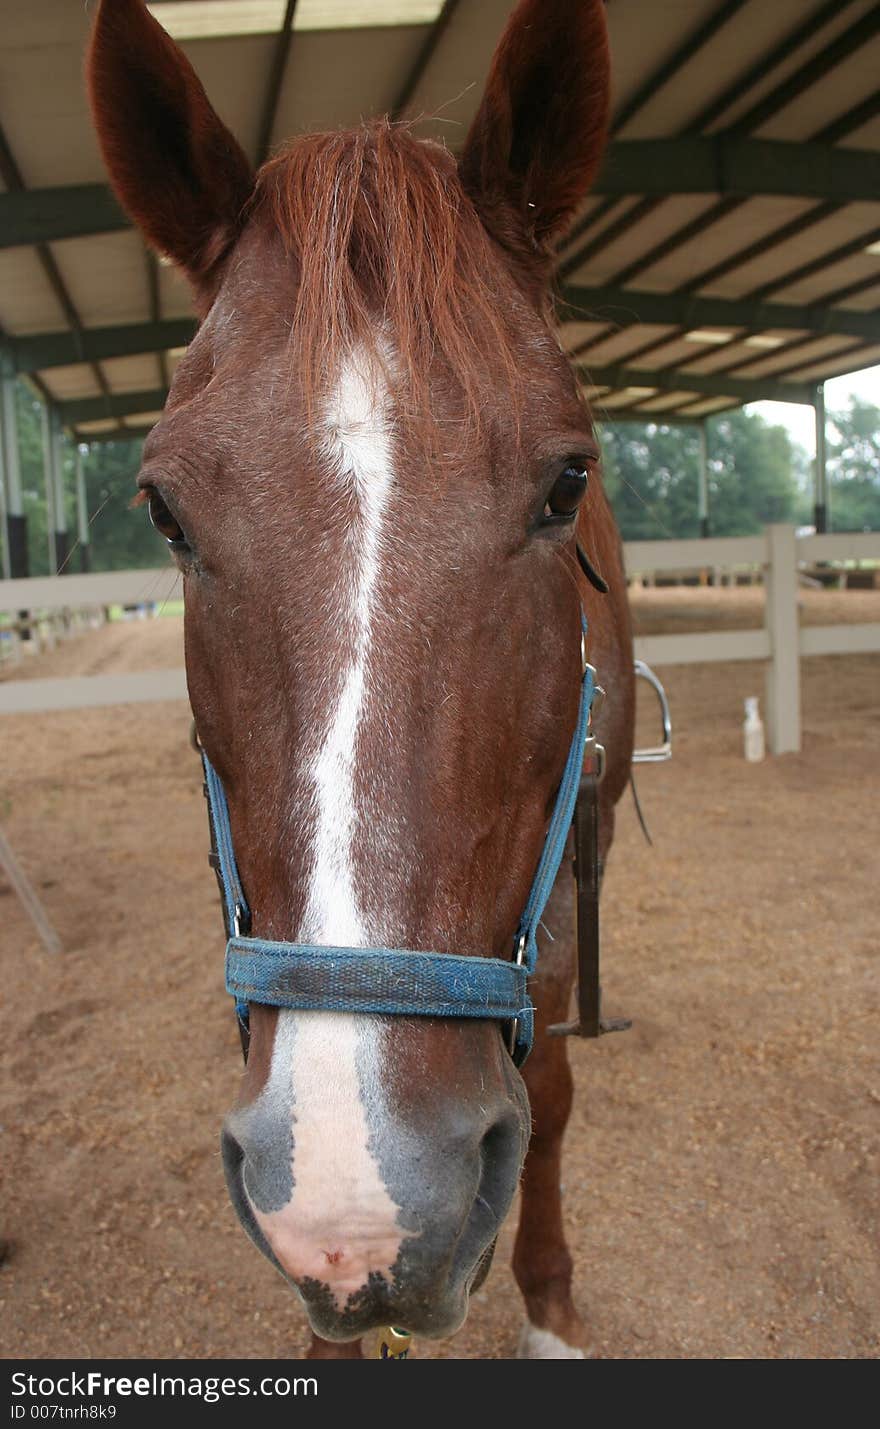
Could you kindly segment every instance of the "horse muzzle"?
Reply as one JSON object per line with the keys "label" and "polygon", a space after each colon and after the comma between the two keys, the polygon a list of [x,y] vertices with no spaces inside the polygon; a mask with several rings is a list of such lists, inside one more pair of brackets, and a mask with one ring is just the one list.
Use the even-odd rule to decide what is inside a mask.
{"label": "horse muzzle", "polygon": [[466,1318],[470,1290],[484,1278],[497,1233],[516,1191],[528,1137],[528,1108],[523,1088],[519,1105],[508,1100],[486,1127],[484,1106],[477,1109],[478,1121],[463,1134],[459,1107],[454,1136],[444,1137],[441,1122],[417,1138],[410,1130],[385,1126],[372,1140],[370,1158],[352,1135],[336,1159],[327,1142],[333,1131],[326,1127],[310,1149],[308,1129],[296,1124],[297,1145],[292,1149],[290,1136],[276,1136],[259,1102],[232,1112],[221,1137],[223,1163],[232,1204],[248,1236],[300,1295],[315,1333],[326,1340],[349,1341],[380,1325],[402,1325],[414,1333],[437,1338],[455,1332]]}

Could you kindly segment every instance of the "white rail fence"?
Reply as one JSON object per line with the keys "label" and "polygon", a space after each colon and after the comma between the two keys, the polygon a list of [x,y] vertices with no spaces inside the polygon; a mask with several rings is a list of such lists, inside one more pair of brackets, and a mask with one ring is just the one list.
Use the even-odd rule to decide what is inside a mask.
{"label": "white rail fence", "polygon": [[[880,622],[799,628],[798,614],[798,570],[806,565],[880,562],[880,533],[798,536],[791,525],[772,525],[755,537],[626,543],[623,551],[629,577],[696,570],[759,570],[766,588],[765,621],[762,629],[648,636],[636,639],[636,656],[655,666],[737,660],[766,661],[766,708],[770,747],[774,754],[798,750],[801,744],[800,659],[817,655],[880,652]],[[3,680],[0,684],[0,715],[187,698],[183,669],[50,679]],[[152,600],[171,572],[168,568],[3,581],[0,585],[0,610],[77,610],[117,604],[132,605]]]}

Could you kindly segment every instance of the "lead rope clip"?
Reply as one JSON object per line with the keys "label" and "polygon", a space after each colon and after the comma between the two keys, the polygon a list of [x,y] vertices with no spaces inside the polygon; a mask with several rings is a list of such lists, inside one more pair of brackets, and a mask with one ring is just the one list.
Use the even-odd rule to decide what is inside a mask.
{"label": "lead rope clip", "polygon": [[376,1335],[375,1349],[372,1358],[394,1360],[404,1359],[408,1357],[413,1337],[405,1330],[391,1326],[380,1328]]}

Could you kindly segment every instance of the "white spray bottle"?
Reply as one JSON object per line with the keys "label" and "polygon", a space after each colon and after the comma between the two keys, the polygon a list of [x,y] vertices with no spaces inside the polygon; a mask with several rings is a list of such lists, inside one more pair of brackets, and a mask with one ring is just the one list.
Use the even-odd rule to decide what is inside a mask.
{"label": "white spray bottle", "polygon": [[759,713],[758,704],[758,697],[747,697],[745,701],[745,719],[743,728],[744,738],[744,754],[747,762],[760,762],[765,756],[765,739],[764,726]]}

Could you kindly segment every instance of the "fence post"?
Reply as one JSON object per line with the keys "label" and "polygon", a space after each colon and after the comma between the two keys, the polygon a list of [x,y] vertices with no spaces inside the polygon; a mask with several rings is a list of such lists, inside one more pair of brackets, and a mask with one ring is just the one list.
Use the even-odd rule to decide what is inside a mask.
{"label": "fence post", "polygon": [[767,548],[767,564],[765,568],[765,622],[770,642],[770,657],[766,673],[766,702],[771,753],[799,752],[801,745],[799,636],[796,535],[794,526],[785,524],[772,524],[766,528]]}
{"label": "fence post", "polygon": [[708,501],[708,442],[706,420],[698,422],[698,510],[699,534],[701,538],[706,538],[710,535]]}
{"label": "fence post", "polygon": [[46,500],[49,575],[57,574],[58,564],[56,547],[55,492],[51,422],[49,407],[44,401],[41,405],[41,439]]}
{"label": "fence post", "polygon": [[3,481],[6,548],[9,568],[3,573],[14,577],[27,577],[29,573],[27,562],[27,539],[26,520],[23,513],[17,421],[15,379],[0,367],[0,447],[0,477]]}
{"label": "fence post", "polygon": [[822,534],[828,532],[828,509],[826,455],[826,417],[824,385],[818,382],[814,390],[815,441],[816,451],[814,473],[814,522],[817,534]]}
{"label": "fence post", "polygon": [[91,570],[90,533],[83,454],[78,441],[75,447],[75,476],[77,527],[80,571],[87,574]]}
{"label": "fence post", "polygon": [[54,518],[55,522],[54,543],[56,565],[53,574],[69,573],[69,555],[70,551],[64,475],[63,427],[58,407],[52,407],[49,414],[49,438],[52,480],[54,493]]}

